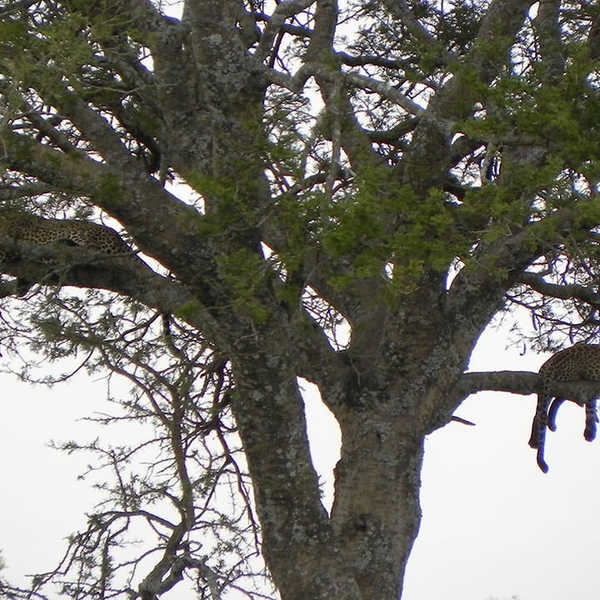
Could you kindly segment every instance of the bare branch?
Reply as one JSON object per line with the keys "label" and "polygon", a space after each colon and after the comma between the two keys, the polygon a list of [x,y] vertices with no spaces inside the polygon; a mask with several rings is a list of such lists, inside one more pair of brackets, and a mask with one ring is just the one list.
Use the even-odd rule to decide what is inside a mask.
{"label": "bare branch", "polygon": [[281,30],[286,20],[305,10],[313,4],[316,0],[285,0],[280,2],[270,17],[268,23],[263,32],[259,43],[255,52],[255,56],[258,61],[263,62],[269,55],[272,49],[275,38]]}
{"label": "bare branch", "polygon": [[533,272],[523,271],[519,276],[518,280],[534,290],[545,296],[562,299],[573,299],[580,300],[594,306],[600,306],[600,294],[596,293],[589,287],[577,284],[555,284],[547,282],[542,275]]}

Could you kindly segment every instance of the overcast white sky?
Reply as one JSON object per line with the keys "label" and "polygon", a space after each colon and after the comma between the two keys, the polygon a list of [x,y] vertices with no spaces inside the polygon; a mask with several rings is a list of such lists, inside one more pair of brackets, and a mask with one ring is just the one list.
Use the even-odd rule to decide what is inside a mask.
{"label": "overcast white sky", "polygon": [[[547,457],[551,469],[546,476],[536,467],[535,454],[527,444],[536,397],[493,392],[470,397],[456,413],[477,423],[475,428],[452,423],[427,439],[422,494],[423,519],[420,534],[409,561],[403,600],[509,600],[514,594],[521,600],[558,600],[597,597],[597,551],[600,534],[597,518],[599,500],[600,440],[590,444],[583,440],[584,410],[568,403],[560,408],[557,433],[549,434]],[[82,514],[93,505],[93,496],[77,476],[86,466],[82,457],[67,456],[47,448],[48,440],[91,439],[98,433],[93,425],[76,420],[102,407],[105,394],[104,381],[85,378],[49,389],[33,388],[4,376],[1,448],[2,459],[2,510],[0,514],[0,546],[8,566],[7,575],[23,581],[23,573],[51,569],[64,548],[63,538],[83,524]],[[505,349],[506,333],[493,331],[484,335],[472,361],[471,370],[536,370],[546,357],[530,353],[520,357],[518,349]],[[311,425],[311,441],[322,476],[329,481],[337,457],[336,436],[328,422],[326,410],[312,399],[307,404]]]}

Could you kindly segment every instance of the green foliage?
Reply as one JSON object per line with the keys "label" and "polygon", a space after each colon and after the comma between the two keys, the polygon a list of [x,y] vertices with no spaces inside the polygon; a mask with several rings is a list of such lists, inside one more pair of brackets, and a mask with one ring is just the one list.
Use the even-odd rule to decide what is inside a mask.
{"label": "green foliage", "polygon": [[400,250],[399,255],[409,256],[412,261],[418,261],[426,267],[438,272],[446,271],[454,257],[461,254],[465,250],[467,242],[457,228],[454,214],[456,206],[448,203],[444,194],[438,190],[430,190],[429,194],[419,201],[415,199],[405,207],[407,227],[396,234],[394,241],[394,247]]}
{"label": "green foliage", "polygon": [[345,196],[328,205],[324,205],[321,210],[322,228],[319,233],[319,240],[325,253],[336,263],[344,263],[345,271],[332,278],[332,283],[337,287],[345,287],[351,285],[354,279],[367,279],[381,272],[390,253],[390,237],[386,229],[392,214],[392,205],[400,201],[401,189],[396,197],[384,184],[390,179],[388,174],[374,170],[369,172],[362,173],[354,188]]}
{"label": "green foliage", "polygon": [[188,302],[177,307],[174,312],[175,316],[184,320],[192,320],[196,318],[198,314],[203,308],[199,300],[193,299]]}
{"label": "green foliage", "polygon": [[107,173],[102,176],[97,182],[97,185],[95,189],[95,194],[101,204],[107,207],[116,206],[121,200],[121,195],[122,191],[118,176],[113,174]]}
{"label": "green foliage", "polygon": [[0,23],[0,47],[4,53],[8,53],[8,51],[14,49],[15,46],[22,45],[26,39],[27,30],[26,25],[23,21],[16,21],[2,20]]}
{"label": "green foliage", "polygon": [[232,309],[238,316],[249,318],[254,324],[259,325],[265,323],[270,315],[270,311],[265,302],[261,299],[266,283],[271,279],[272,274],[262,257],[243,248],[223,256],[218,259],[218,276],[231,291],[232,299]]}
{"label": "green foliage", "polygon": [[309,112],[310,108],[308,100],[286,90],[279,90],[275,89],[268,99],[267,109],[263,120],[264,134],[269,143],[266,150],[267,157],[282,170],[294,174],[298,178],[302,178],[302,160],[303,146],[301,142],[310,123]]}
{"label": "green foliage", "polygon": [[186,174],[186,182],[196,191],[203,196],[220,203],[224,202],[227,203],[232,201],[235,197],[236,188],[233,182],[224,178],[218,178],[213,176],[209,176],[195,171]]}
{"label": "green foliage", "polygon": [[278,255],[283,262],[288,273],[292,274],[300,269],[305,259],[305,255],[311,253],[317,243],[319,233],[322,229],[320,218],[321,208],[325,201],[325,195],[317,193],[309,193],[299,196],[288,194],[281,195],[277,202],[278,214],[282,229],[285,233],[285,246],[279,250]]}
{"label": "green foliage", "polygon": [[464,220],[474,222],[483,220],[486,224],[486,228],[491,225],[497,225],[503,228],[508,227],[512,224],[521,224],[529,213],[529,198],[524,201],[511,190],[494,185],[489,185],[481,188],[472,189],[466,195],[461,210]]}
{"label": "green foliage", "polygon": [[326,209],[327,221],[320,238],[323,248],[331,259],[344,264],[346,268],[339,274],[332,277],[332,284],[340,288],[350,287],[355,281],[383,276],[387,263],[396,265],[390,283],[399,293],[411,291],[427,270],[442,272],[446,271],[454,258],[465,250],[467,241],[457,227],[454,213],[457,207],[448,203],[445,193],[432,189],[426,197],[420,198],[409,186],[396,183],[385,172],[374,169],[358,178],[355,191]]}
{"label": "green foliage", "polygon": [[[568,68],[564,76],[548,85],[544,80],[547,76],[544,66],[533,66],[525,75],[508,74],[498,79],[496,83],[482,94],[491,110],[485,117],[473,119],[461,124],[459,129],[473,138],[501,140],[505,138],[509,139],[518,131],[522,140],[528,136],[531,143],[548,147],[555,159],[553,175],[565,164],[572,168],[577,168],[593,160],[596,165],[600,157],[600,142],[597,134],[600,115],[600,95],[595,87],[590,85],[588,75],[595,67],[581,52],[575,52],[568,60]],[[541,172],[540,177],[548,176]],[[533,187],[540,182],[533,182]],[[594,170],[597,174],[597,165]]]}
{"label": "green foliage", "polygon": [[80,33],[89,26],[89,22],[81,15],[72,14],[62,19],[53,21],[41,30],[45,54],[66,74],[79,72],[82,65],[88,64],[93,60],[94,49]]}

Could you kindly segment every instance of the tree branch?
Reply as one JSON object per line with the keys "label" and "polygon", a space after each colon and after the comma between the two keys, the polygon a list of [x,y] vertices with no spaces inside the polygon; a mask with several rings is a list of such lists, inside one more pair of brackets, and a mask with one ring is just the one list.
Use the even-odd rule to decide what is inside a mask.
{"label": "tree branch", "polygon": [[[495,371],[493,372],[469,372],[462,374],[456,383],[451,393],[457,405],[471,394],[484,391],[497,391],[523,395],[536,394],[541,391],[542,381],[538,373],[523,371]],[[596,396],[600,394],[600,382],[596,381],[572,380],[574,381],[547,381],[546,386],[555,398],[566,399],[579,403],[579,398]]]}
{"label": "tree branch", "polygon": [[483,391],[499,391],[517,394],[528,394],[537,393],[540,385],[539,377],[537,373],[525,371],[497,371],[493,372],[468,372],[461,375],[454,388],[453,393],[462,400],[472,394]]}
{"label": "tree branch", "polygon": [[[195,291],[172,279],[159,275],[134,255],[116,256],[91,251],[83,247],[59,246],[37,246],[0,237],[0,250],[5,251],[6,255],[2,263],[2,271],[32,284],[70,286],[103,289],[121,294],[162,312],[175,314],[199,330],[207,332],[215,331],[213,320],[204,308]],[[0,295],[5,296],[20,291],[13,282],[3,283]]]}
{"label": "tree branch", "polygon": [[562,53],[561,40],[561,26],[559,22],[560,7],[561,3],[560,0],[541,0],[539,3],[538,13],[534,21],[534,26],[537,33],[538,41],[540,48],[541,59],[546,68],[549,81],[556,81],[564,69],[564,57]]}
{"label": "tree branch", "polygon": [[[463,66],[433,97],[426,110],[427,115],[416,129],[405,160],[405,171],[408,181],[417,191],[424,193],[431,188],[442,188],[450,165],[448,160],[450,143],[455,132],[444,125],[449,122],[465,119],[472,114],[475,103],[481,99],[481,87],[473,85],[471,81],[465,81],[466,73],[470,79],[475,75],[479,78],[482,84],[489,84],[507,63],[508,52],[518,31],[523,23],[530,3],[523,0],[493,0],[482,19],[476,42],[466,56],[461,59]],[[488,47],[493,44],[495,52],[491,53]]]}
{"label": "tree branch", "polygon": [[[38,143],[24,136],[5,130],[0,133],[0,139],[6,151],[4,161],[11,169],[26,173],[63,191],[78,196],[89,197],[95,204],[124,225],[138,247],[174,271],[194,273],[193,278],[200,284],[199,274],[206,271],[206,253],[203,249],[204,241],[197,235],[198,225],[202,220],[202,215],[162,187],[157,181],[143,173],[128,173],[93,160],[85,155],[72,156]],[[187,248],[185,253],[177,252],[182,240],[186,240]],[[204,268],[197,262],[190,261],[190,255],[204,263]]]}
{"label": "tree branch", "polygon": [[284,25],[286,20],[298,14],[313,4],[316,0],[287,0],[289,1],[279,3],[273,12],[263,32],[259,43],[254,55],[257,61],[263,62],[269,55],[272,49],[275,38],[281,30]]}
{"label": "tree branch", "polygon": [[600,306],[600,294],[593,291],[588,287],[577,284],[563,284],[561,285],[550,283],[544,280],[543,276],[532,272],[524,271],[518,276],[518,281],[525,284],[530,288],[543,295],[561,299],[573,299],[580,300],[594,306]]}

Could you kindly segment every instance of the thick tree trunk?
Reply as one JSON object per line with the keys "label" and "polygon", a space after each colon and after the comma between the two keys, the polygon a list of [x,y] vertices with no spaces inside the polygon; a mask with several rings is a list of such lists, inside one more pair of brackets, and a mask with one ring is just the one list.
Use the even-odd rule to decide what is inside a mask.
{"label": "thick tree trunk", "polygon": [[419,500],[420,478],[423,456],[423,436],[398,426],[407,423],[396,414],[387,414],[379,410],[375,416],[357,412],[342,427],[342,456],[336,468],[335,502],[332,512],[332,523],[337,537],[344,546],[343,550],[347,564],[352,566],[363,599],[376,598],[395,600],[401,596],[405,566],[419,527],[421,515]]}
{"label": "thick tree trunk", "polygon": [[424,435],[415,433],[407,426],[410,420],[399,417],[398,409],[348,412],[342,423],[343,445],[341,459],[336,468],[335,501],[330,519],[321,502],[317,476],[311,464],[302,403],[293,372],[272,356],[263,356],[237,371],[239,384],[234,395],[233,408],[243,441],[255,487],[255,497],[263,531],[263,552],[283,600],[328,599],[360,599],[397,600],[401,594],[404,569],[420,523],[419,494]]}
{"label": "thick tree trunk", "polygon": [[350,570],[344,562],[344,554],[336,548],[328,515],[321,502],[317,475],[312,466],[306,430],[303,402],[300,396],[295,375],[284,358],[258,352],[235,366],[237,385],[233,397],[232,407],[243,443],[254,485],[254,494],[263,532],[263,553],[283,600],[322,599],[359,600],[362,596]]}
{"label": "thick tree trunk", "polygon": [[[363,385],[356,384],[356,373],[335,362],[339,354],[331,351],[329,369],[322,387],[323,398],[336,415],[342,431],[341,459],[335,470],[335,500],[330,517],[321,503],[318,477],[312,466],[302,399],[298,387],[298,347],[284,339],[281,326],[269,331],[267,326],[252,343],[242,342],[245,336],[239,335],[233,367],[237,386],[232,395],[232,406],[247,457],[263,533],[263,553],[283,599],[294,600],[336,598],[352,600],[396,600],[401,596],[404,570],[420,524],[419,492],[425,434],[430,429],[422,386],[405,379],[400,381],[396,370],[388,364],[388,357],[379,357],[378,375],[370,377],[366,365]],[[439,395],[440,389],[432,384],[424,396]],[[422,378],[421,362],[414,369],[414,380]],[[401,397],[397,390],[415,390]],[[459,373],[463,364],[452,367]],[[233,328],[240,334],[242,325]],[[429,339],[428,348],[436,341]]]}
{"label": "thick tree trunk", "polygon": [[296,379],[302,372],[301,357],[307,349],[291,340],[301,338],[294,319],[286,321],[283,314],[270,325],[242,334],[243,324],[239,323],[230,331],[238,335],[233,363],[236,385],[233,397],[233,409],[247,456],[263,532],[263,553],[284,600],[298,600],[327,598],[397,600],[401,596],[405,567],[420,525],[419,492],[425,434],[447,422],[454,407],[450,403],[451,390],[467,364],[469,354],[479,335],[486,311],[495,309],[496,297],[483,304],[459,339],[452,335],[450,315],[442,313],[440,295],[430,286],[404,300],[405,313],[384,311],[355,316],[351,349],[346,353],[322,350],[317,380],[323,399],[337,418],[342,434],[341,458],[335,469],[335,501],[329,517],[321,502],[317,475],[312,467],[302,401]]}
{"label": "thick tree trunk", "polygon": [[399,403],[391,401],[387,405],[355,410],[344,409],[340,420],[343,441],[341,458],[335,470],[335,500],[330,519],[321,503],[317,476],[311,464],[302,403],[293,371],[286,367],[285,361],[269,356],[261,356],[238,369],[238,386],[234,395],[233,407],[255,486],[255,497],[263,531],[263,551],[283,600],[298,600],[327,598],[396,600],[400,597],[405,566],[420,524],[419,494],[424,434],[416,416],[402,415]]}

